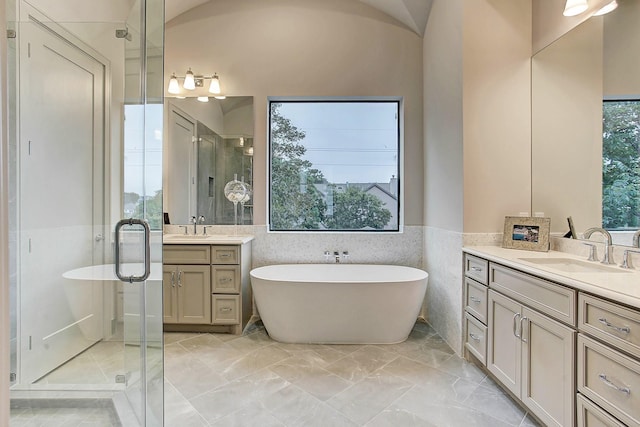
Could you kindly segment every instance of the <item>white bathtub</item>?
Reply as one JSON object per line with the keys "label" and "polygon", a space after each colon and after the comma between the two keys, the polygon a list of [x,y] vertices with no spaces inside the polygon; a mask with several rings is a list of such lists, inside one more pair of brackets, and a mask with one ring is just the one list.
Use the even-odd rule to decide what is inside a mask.
{"label": "white bathtub", "polygon": [[426,291],[428,274],[424,271],[415,268],[400,266],[353,264],[293,264],[289,265],[274,265],[253,269],[250,274],[255,301],[260,316],[271,338],[286,343],[371,344],[392,344],[406,340],[419,314]]}

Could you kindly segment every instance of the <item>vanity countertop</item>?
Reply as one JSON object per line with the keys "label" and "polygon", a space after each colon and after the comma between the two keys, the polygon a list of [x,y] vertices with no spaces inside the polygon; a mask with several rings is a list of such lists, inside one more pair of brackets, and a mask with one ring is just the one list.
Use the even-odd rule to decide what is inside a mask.
{"label": "vanity countertop", "polygon": [[[470,246],[462,248],[464,252],[546,279],[613,300],[640,309],[640,270],[632,269],[622,269],[616,265],[604,266],[597,262],[589,262],[583,257],[560,251],[538,252],[503,248],[496,246]],[[561,260],[573,260],[583,265],[587,263],[600,271],[579,272],[575,271],[562,271],[561,265],[554,267],[553,262]]]}
{"label": "vanity countertop", "polygon": [[163,244],[178,244],[182,245],[187,244],[195,244],[206,245],[215,244],[238,245],[250,242],[255,238],[251,235],[219,235],[215,234],[207,235],[195,235],[173,234],[163,234]]}

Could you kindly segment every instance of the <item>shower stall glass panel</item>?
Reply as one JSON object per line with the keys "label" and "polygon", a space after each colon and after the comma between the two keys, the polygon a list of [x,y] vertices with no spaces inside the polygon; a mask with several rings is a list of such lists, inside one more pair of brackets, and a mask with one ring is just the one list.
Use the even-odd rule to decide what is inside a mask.
{"label": "shower stall glass panel", "polygon": [[[39,408],[74,406],[81,418],[83,406],[104,408],[106,420],[132,425],[162,425],[163,412],[161,240],[162,148],[162,84],[164,0],[102,1],[87,3],[73,0],[18,0],[9,7],[8,27],[15,30],[16,37],[9,40],[10,82],[10,168],[11,396],[12,415],[37,417]],[[123,227],[115,234],[115,225],[124,218]]]}

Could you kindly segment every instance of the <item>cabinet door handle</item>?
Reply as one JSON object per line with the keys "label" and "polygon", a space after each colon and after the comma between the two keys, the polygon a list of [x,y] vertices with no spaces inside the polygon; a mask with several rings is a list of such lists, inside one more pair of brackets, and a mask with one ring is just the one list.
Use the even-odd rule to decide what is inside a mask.
{"label": "cabinet door handle", "polygon": [[[527,321],[529,320],[526,316],[521,318],[519,322],[520,324],[520,333],[521,341],[525,343],[528,343],[528,341],[525,337],[523,325],[523,321]],[[527,324],[528,326],[528,323]]]}
{"label": "cabinet door handle", "polygon": [[180,287],[184,286],[182,284],[182,271],[179,271],[178,274],[178,286]]}
{"label": "cabinet door handle", "polygon": [[219,279],[219,283],[224,284],[222,283],[227,283],[232,282],[232,279],[227,277],[224,277]]}
{"label": "cabinet door handle", "polygon": [[598,375],[599,379],[607,386],[625,394],[630,395],[631,391],[629,387],[621,387],[615,384],[609,379],[607,378],[606,374],[600,374]]}
{"label": "cabinet door handle", "polygon": [[521,339],[521,335],[517,334],[518,320],[515,319],[521,318],[521,314],[520,313],[516,313],[513,317],[513,333],[515,337]]}
{"label": "cabinet door handle", "polygon": [[232,311],[232,308],[228,307],[224,307],[219,309],[220,312],[228,312]]}
{"label": "cabinet door handle", "polygon": [[473,333],[469,333],[470,338],[476,341],[480,341],[482,337],[477,335]]}
{"label": "cabinet door handle", "polygon": [[481,303],[481,299],[478,298],[474,296],[470,296],[469,298],[472,302],[476,304],[480,304]]}
{"label": "cabinet door handle", "polygon": [[481,267],[473,266],[469,269],[473,270],[471,271],[480,272],[483,270]]}
{"label": "cabinet door handle", "polygon": [[221,254],[219,254],[218,257],[221,258],[227,258],[231,257],[231,254],[225,253]]}
{"label": "cabinet door handle", "polygon": [[175,272],[173,272],[175,271],[171,272],[171,286],[175,288]]}
{"label": "cabinet door handle", "polygon": [[629,327],[627,326],[621,326],[623,327],[616,326],[611,323],[605,318],[599,318],[598,321],[607,327],[615,330],[621,333],[628,334],[631,332]]}

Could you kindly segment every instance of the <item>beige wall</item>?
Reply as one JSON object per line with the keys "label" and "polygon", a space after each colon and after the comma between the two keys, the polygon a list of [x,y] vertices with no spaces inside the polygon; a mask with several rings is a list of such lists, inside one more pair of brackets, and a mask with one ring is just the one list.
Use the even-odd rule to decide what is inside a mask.
{"label": "beige wall", "polygon": [[165,79],[174,71],[181,74],[190,66],[195,72],[219,74],[223,91],[228,95],[254,95],[255,126],[254,177],[255,224],[266,224],[266,148],[267,96],[403,96],[405,116],[405,154],[404,159],[405,225],[421,225],[423,208],[422,39],[414,33],[385,14],[358,1],[332,0],[274,0],[257,2],[249,0],[219,0],[198,7],[170,21],[166,29]]}
{"label": "beige wall", "polygon": [[433,3],[423,42],[424,82],[424,117],[425,159],[424,163],[425,183],[425,225],[453,231],[462,232],[463,224],[463,97],[462,85],[463,73],[462,67],[463,21],[463,0],[443,1],[437,0]]}
{"label": "beige wall", "polygon": [[532,2],[532,17],[533,21],[532,34],[532,47],[534,53],[542,49],[576,26],[585,21],[595,12],[612,0],[590,0],[588,9],[583,13],[577,16],[571,17],[566,17],[562,15],[565,4],[565,0],[536,0]]}
{"label": "beige wall", "polygon": [[619,0],[619,9],[604,17],[604,97],[640,97],[640,55],[636,54],[640,46],[640,0]]}
{"label": "beige wall", "polygon": [[529,0],[485,0],[464,2],[463,74],[464,206],[464,233],[503,231],[504,215],[516,215],[530,210],[531,175],[531,149],[530,70],[531,42],[531,4]]}

